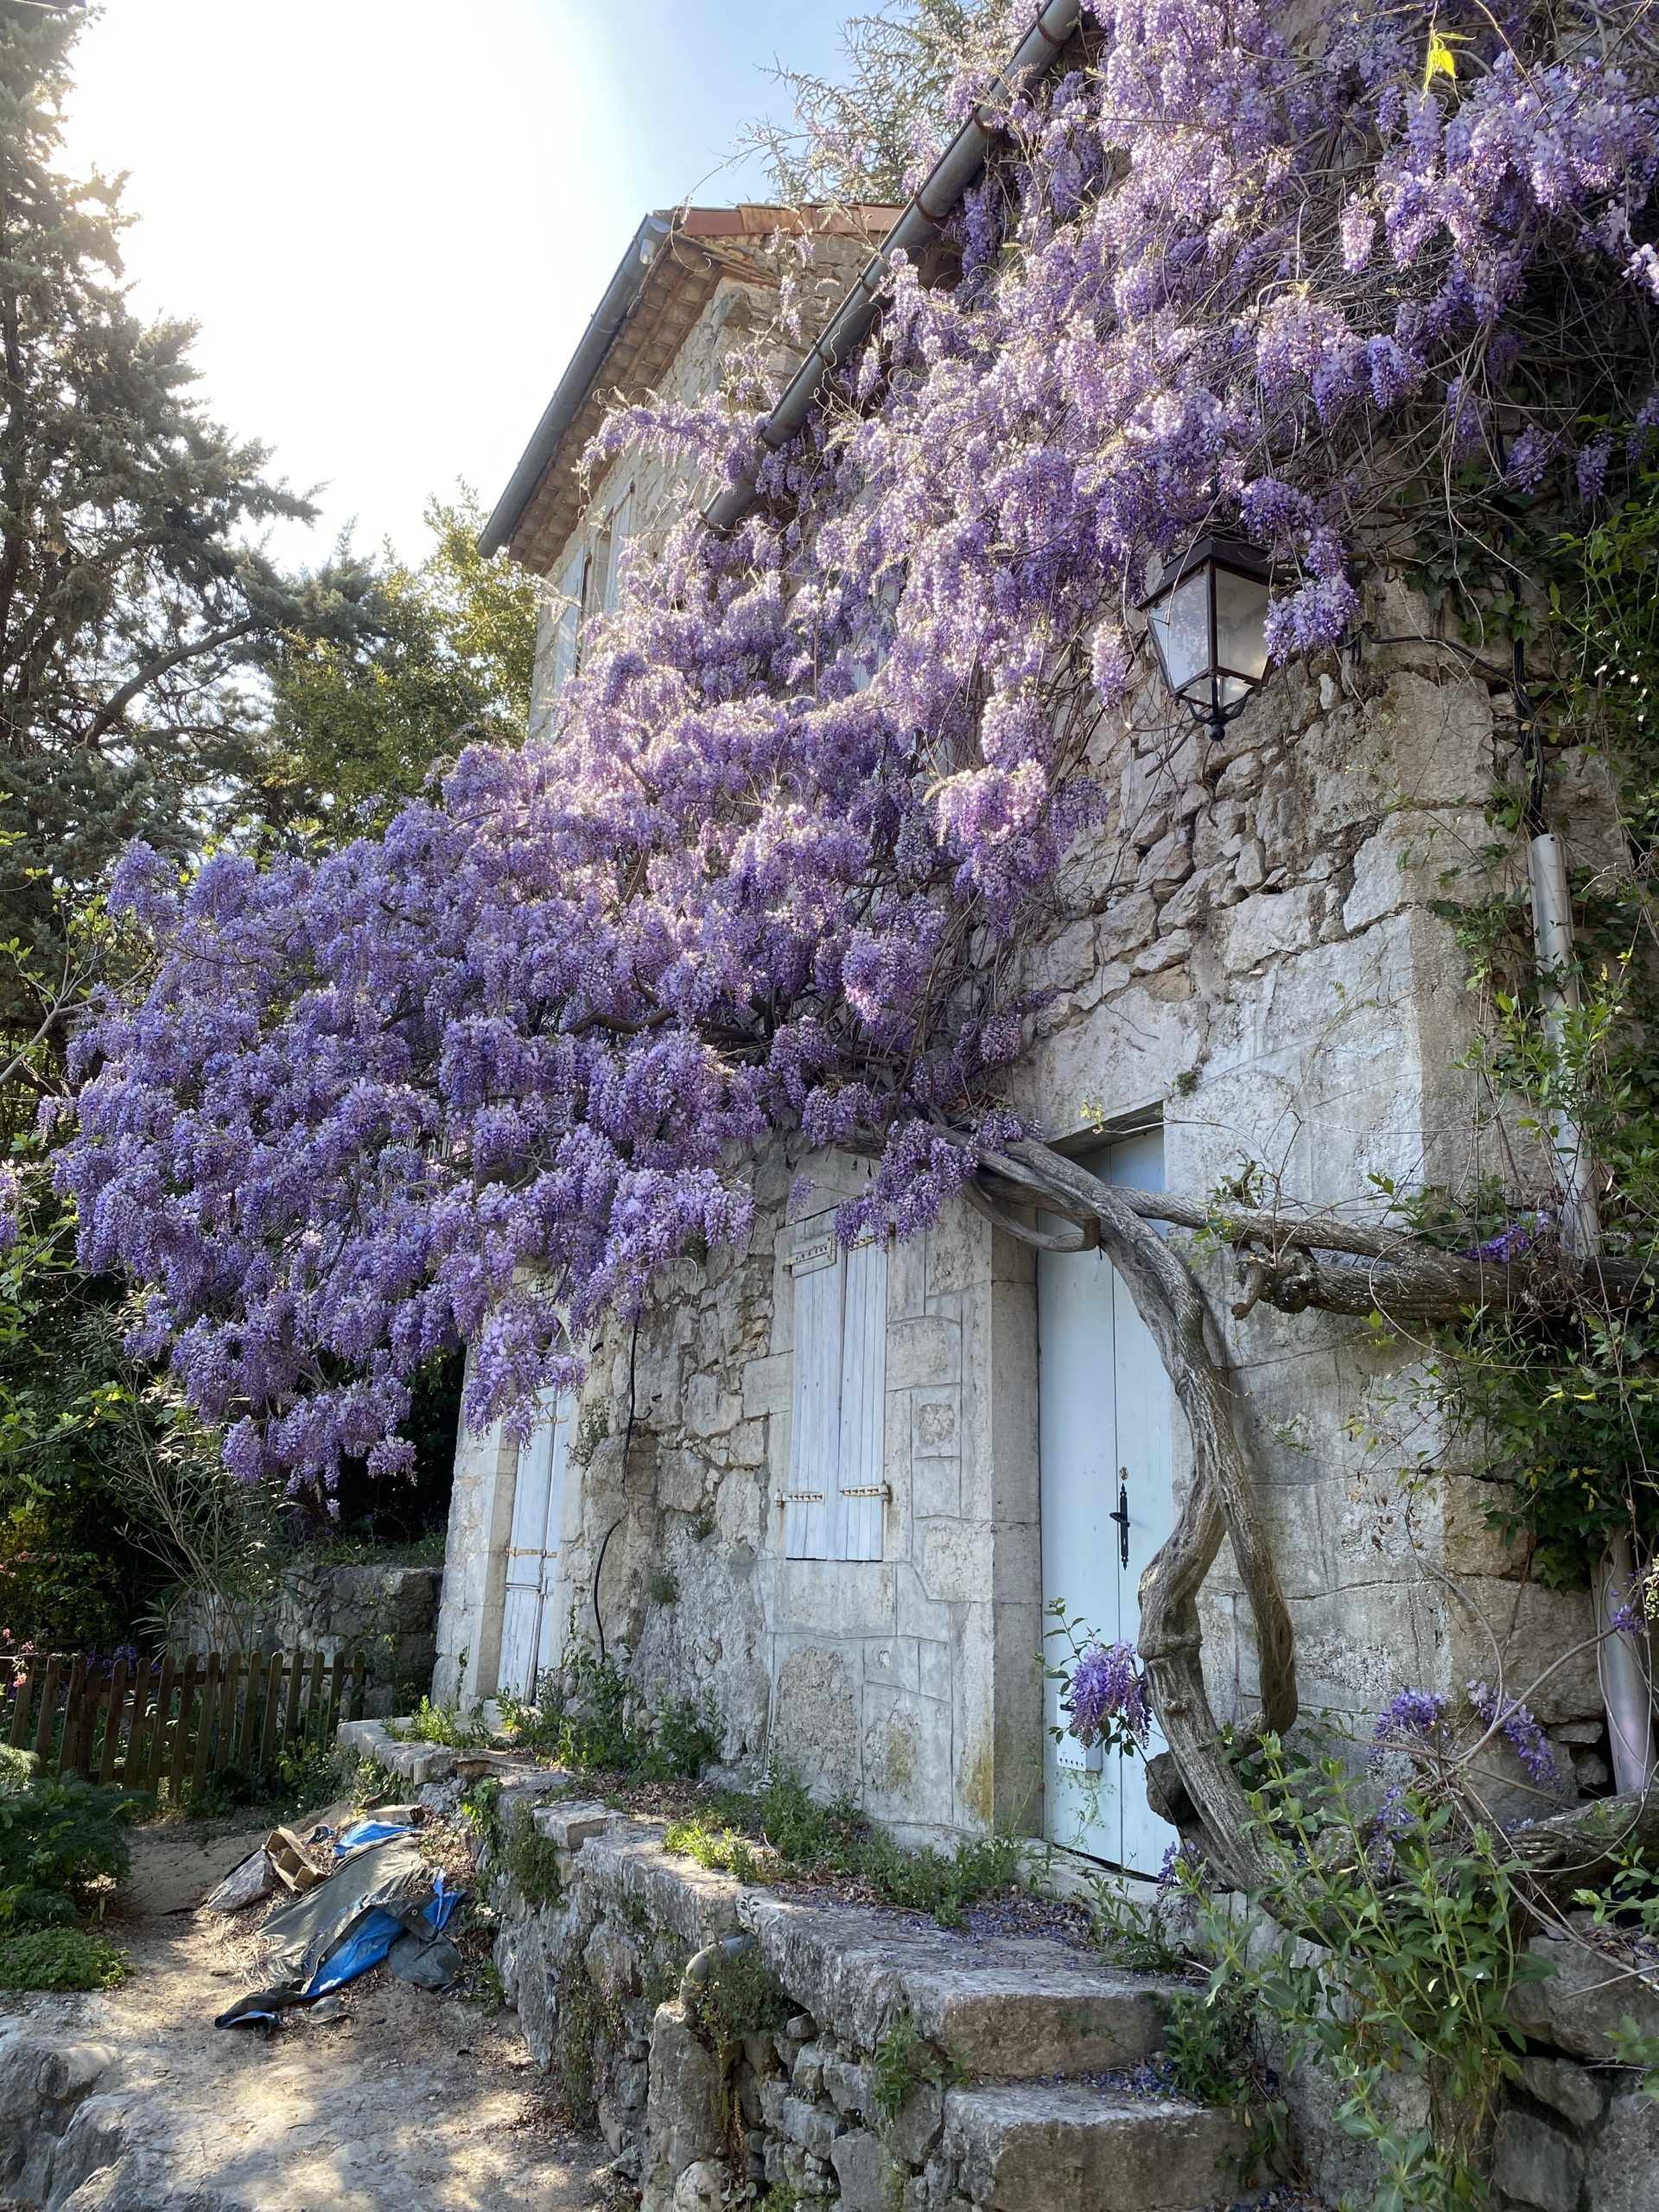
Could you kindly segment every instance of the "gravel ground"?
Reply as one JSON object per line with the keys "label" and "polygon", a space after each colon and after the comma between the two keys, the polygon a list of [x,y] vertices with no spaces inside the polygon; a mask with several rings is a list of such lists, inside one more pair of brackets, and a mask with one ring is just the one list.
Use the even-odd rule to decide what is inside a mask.
{"label": "gravel ground", "polygon": [[268,2043],[249,2031],[215,2031],[213,2018],[258,1982],[258,1905],[231,1919],[195,1912],[194,1903],[259,1837],[228,1829],[206,1840],[181,1826],[144,1831],[135,1839],[134,1879],[110,1912],[110,1932],[133,1959],[134,1977],[117,1991],[86,1996],[0,1995],[0,2042],[99,2046],[108,2056],[91,2091],[104,2141],[97,2163],[164,2176],[168,2199],[258,2212],[474,2212],[508,2204],[533,2212],[588,2212],[603,2202],[596,2171],[607,2155],[602,2144],[562,2132],[543,2103],[543,2082],[507,2014],[493,2016],[463,1997],[415,1990],[378,1968],[345,1992],[335,2018],[325,2024],[293,2012]]}

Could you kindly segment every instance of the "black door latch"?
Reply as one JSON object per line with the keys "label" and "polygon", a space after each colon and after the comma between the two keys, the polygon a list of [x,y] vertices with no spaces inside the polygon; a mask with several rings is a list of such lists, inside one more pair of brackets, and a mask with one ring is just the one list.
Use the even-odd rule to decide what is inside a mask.
{"label": "black door latch", "polygon": [[1120,1565],[1126,1570],[1129,1563],[1129,1517],[1127,1484],[1127,1468],[1120,1469],[1120,1486],[1117,1509],[1108,1516],[1119,1527]]}

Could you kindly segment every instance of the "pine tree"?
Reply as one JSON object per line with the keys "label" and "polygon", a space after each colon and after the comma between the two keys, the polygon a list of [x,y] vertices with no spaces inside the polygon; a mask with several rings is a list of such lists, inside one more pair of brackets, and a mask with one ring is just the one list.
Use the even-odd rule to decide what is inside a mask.
{"label": "pine tree", "polygon": [[61,161],[62,111],[80,15],[0,0],[0,1060],[14,1128],[55,1080],[66,1023],[105,950],[86,911],[112,855],[135,834],[183,855],[197,839],[207,810],[238,773],[259,715],[256,679],[292,635],[347,638],[364,614],[369,572],[351,558],[315,576],[288,579],[250,538],[273,519],[311,515],[308,502],[267,474],[267,449],[235,438],[209,418],[193,393],[192,324],[143,321],[133,311],[122,276],[119,183],[69,175]]}

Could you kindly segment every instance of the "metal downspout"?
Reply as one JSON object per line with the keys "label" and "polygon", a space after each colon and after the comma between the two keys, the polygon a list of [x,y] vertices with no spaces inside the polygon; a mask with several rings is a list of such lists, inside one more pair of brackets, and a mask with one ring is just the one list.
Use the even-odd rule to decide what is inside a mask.
{"label": "metal downspout", "polygon": [[[891,282],[893,257],[902,251],[910,258],[937,239],[957,202],[980,171],[1000,130],[988,101],[981,105],[962,127],[840,304],[760,431],[759,442],[768,452],[777,452],[799,432],[826,379],[849,356],[868,331]],[[1047,0],[1027,34],[1000,73],[991,97],[1005,96],[1022,79],[1047,74],[1080,20],[1082,0]],[[703,520],[709,529],[723,533],[734,526],[753,502],[762,454],[740,478],[718,493],[704,511]]]}
{"label": "metal downspout", "polygon": [[[1594,1575],[1597,1624],[1604,1637],[1598,1655],[1616,1787],[1621,1793],[1645,1789],[1654,1771],[1654,1714],[1652,1686],[1643,1639],[1612,1625],[1615,1614],[1628,1603],[1641,1611],[1641,1582],[1628,1533],[1611,1537]],[[1529,873],[1540,1001],[1545,1035],[1558,1067],[1565,1052],[1568,1020],[1580,1004],[1573,968],[1573,928],[1563,841],[1547,828],[1543,808],[1545,759],[1525,690],[1523,650],[1517,642],[1515,651],[1516,701],[1530,758]],[[1562,1185],[1561,1240],[1564,1249],[1583,1265],[1592,1264],[1603,1252],[1603,1235],[1595,1183],[1595,1160],[1574,1116],[1557,1106],[1549,1112],[1548,1132]]]}

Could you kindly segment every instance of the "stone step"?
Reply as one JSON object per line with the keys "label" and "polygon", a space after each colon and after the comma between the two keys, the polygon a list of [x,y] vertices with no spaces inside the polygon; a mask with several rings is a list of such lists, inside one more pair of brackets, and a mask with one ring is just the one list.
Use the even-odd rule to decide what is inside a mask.
{"label": "stone step", "polygon": [[1194,2212],[1236,2201],[1245,2131],[1225,2113],[1172,2098],[1141,2097],[1076,2082],[1026,2083],[955,2088],[947,2094],[942,2150],[956,2187],[986,2212]]}
{"label": "stone step", "polygon": [[1161,2048],[1172,1982],[1158,1977],[1133,1975],[1054,1938],[957,1936],[895,1913],[839,1906],[825,1908],[754,1891],[738,1908],[785,1986],[817,2024],[846,2045],[873,2049],[901,2012],[969,2078],[1001,2080],[1093,2075],[1134,2066]]}

